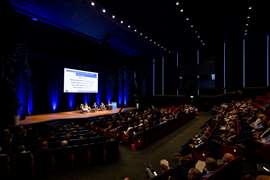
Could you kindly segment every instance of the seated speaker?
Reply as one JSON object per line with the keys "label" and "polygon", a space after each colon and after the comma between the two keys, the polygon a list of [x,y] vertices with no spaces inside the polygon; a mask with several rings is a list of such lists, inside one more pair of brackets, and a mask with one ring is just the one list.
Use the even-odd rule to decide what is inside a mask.
{"label": "seated speaker", "polygon": [[102,102],[101,101],[100,110],[104,111],[105,109],[106,111],[106,107],[104,103]]}

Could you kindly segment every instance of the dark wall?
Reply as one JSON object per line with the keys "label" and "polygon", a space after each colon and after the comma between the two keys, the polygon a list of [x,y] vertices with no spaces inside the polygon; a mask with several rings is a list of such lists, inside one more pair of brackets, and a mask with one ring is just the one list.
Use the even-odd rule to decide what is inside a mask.
{"label": "dark wall", "polygon": [[[139,95],[146,95],[148,90],[146,87],[148,79],[147,71],[149,71],[148,61],[148,57],[132,57],[126,56],[114,51],[106,41],[99,44],[86,37],[76,34],[44,24],[38,21],[34,21],[22,16],[18,16],[17,19],[25,23],[17,28],[18,38],[14,49],[14,53],[19,62],[16,64],[17,78],[17,95],[20,100],[20,114],[35,114],[52,112],[53,103],[56,103],[57,108],[54,111],[65,111],[77,109],[81,103],[84,103],[86,96],[89,104],[104,102],[106,104],[110,102],[118,102],[118,106],[125,105],[134,105],[135,100],[134,96]],[[96,94],[75,94],[63,93],[63,76],[65,67],[70,68],[88,71],[99,72],[99,92]],[[71,99],[74,99],[72,103],[74,104],[72,108],[70,107]],[[136,88],[135,85],[135,77],[134,72],[136,75]],[[142,63],[145,68],[142,69]]]}

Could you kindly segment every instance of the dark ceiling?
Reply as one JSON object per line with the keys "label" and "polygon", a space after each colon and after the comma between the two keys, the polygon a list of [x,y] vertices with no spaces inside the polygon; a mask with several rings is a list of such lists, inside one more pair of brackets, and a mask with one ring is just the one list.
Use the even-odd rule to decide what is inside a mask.
{"label": "dark ceiling", "polygon": [[[194,43],[198,45],[202,45],[201,40],[207,45],[204,47],[214,47],[218,44],[223,43],[223,39],[229,38],[228,36],[240,35],[244,31],[247,14],[252,17],[248,20],[251,22],[250,26],[254,26],[256,22],[256,5],[254,0],[198,0],[161,1],[149,0],[145,1],[141,0],[116,0],[112,1],[102,0],[98,0],[98,2],[111,11],[124,17],[144,31],[149,32],[154,38],[165,46],[172,50],[191,45],[194,46]],[[179,9],[185,10],[181,13]],[[200,35],[200,40],[197,37],[198,34]],[[176,2],[180,2],[177,7]],[[252,6],[252,10],[247,9]],[[188,16],[189,21],[185,20]],[[197,34],[195,34],[195,30],[199,33]],[[193,29],[190,25],[194,25]]]}
{"label": "dark ceiling", "polygon": [[[149,0],[145,1],[141,0],[95,0],[95,7],[91,7],[91,0],[81,0],[79,1],[71,0],[67,3],[61,0],[55,1],[37,1],[27,0],[31,5],[37,4],[40,9],[44,5],[48,10],[46,15],[56,16],[67,19],[60,19],[62,24],[67,22],[68,13],[72,15],[70,21],[74,21],[76,28],[85,31],[89,32],[88,35],[93,35],[98,39],[102,37],[110,39],[110,43],[118,46],[124,49],[125,43],[137,40],[141,42],[126,46],[130,49],[145,50],[144,45],[153,46],[159,50],[161,45],[168,50],[165,52],[172,52],[179,49],[204,48],[211,52],[222,49],[224,40],[233,40],[237,41],[244,37],[247,30],[247,36],[254,32],[266,32],[270,29],[268,21],[270,16],[268,9],[267,2],[258,2],[254,0],[197,0],[161,1]],[[97,21],[97,14],[92,18],[93,12],[89,11],[94,11],[101,16],[106,19],[102,26]],[[99,30],[93,32],[93,21]],[[106,9],[106,14],[101,12],[102,7]],[[116,15],[116,19],[111,18],[112,14]],[[140,32],[144,33],[142,37],[138,36]],[[33,10],[34,5],[27,8]],[[119,23],[121,19],[125,22],[123,24]],[[126,27],[131,24],[131,29]],[[11,0],[14,2],[20,2],[16,0]],[[127,37],[127,33],[132,35]],[[148,39],[143,38],[147,35]],[[154,41],[149,42],[150,38]],[[155,40],[156,45],[152,44]],[[136,34],[133,29],[137,30]],[[159,48],[156,44],[160,44]],[[180,4],[176,5],[177,1]],[[61,9],[57,7],[64,7]],[[66,14],[61,16],[60,14]]]}

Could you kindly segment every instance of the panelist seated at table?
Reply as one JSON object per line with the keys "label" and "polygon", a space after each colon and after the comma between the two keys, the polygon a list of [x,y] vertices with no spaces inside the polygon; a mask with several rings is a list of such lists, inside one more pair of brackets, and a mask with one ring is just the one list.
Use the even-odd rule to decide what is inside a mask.
{"label": "panelist seated at table", "polygon": [[90,112],[91,108],[91,106],[90,108],[86,102],[85,105],[81,104],[80,107],[80,108],[82,112]]}
{"label": "panelist seated at table", "polygon": [[101,111],[106,110],[106,107],[104,103],[102,101],[100,105],[100,110],[103,110]]}
{"label": "panelist seated at table", "polygon": [[95,101],[92,107],[92,110],[90,111],[94,111],[94,112],[98,110],[98,106],[97,105]]}

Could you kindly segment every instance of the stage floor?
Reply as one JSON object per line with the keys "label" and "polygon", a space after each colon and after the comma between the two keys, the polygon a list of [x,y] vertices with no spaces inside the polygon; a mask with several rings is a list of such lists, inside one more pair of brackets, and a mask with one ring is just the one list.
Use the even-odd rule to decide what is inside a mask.
{"label": "stage floor", "polygon": [[[30,124],[39,123],[56,120],[76,119],[87,118],[102,116],[107,115],[111,115],[119,112],[120,110],[120,108],[115,109],[117,110],[110,110],[91,112],[86,112],[82,113],[80,110],[76,111],[62,112],[56,113],[44,114],[28,116],[23,120],[17,121],[16,124],[19,125],[26,125]],[[135,108],[133,108],[125,108],[125,110],[131,110]]]}

